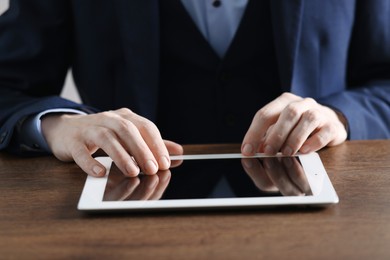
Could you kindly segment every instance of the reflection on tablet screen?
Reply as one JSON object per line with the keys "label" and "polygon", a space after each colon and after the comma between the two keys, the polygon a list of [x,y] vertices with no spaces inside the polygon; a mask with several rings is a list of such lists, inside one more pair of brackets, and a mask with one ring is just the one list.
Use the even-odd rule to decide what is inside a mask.
{"label": "reflection on tablet screen", "polygon": [[186,160],[178,166],[169,170],[160,171],[155,175],[146,175],[142,174],[136,177],[129,178],[123,175],[113,162],[104,193],[103,201],[109,201],[132,200],[160,200],[183,199],[227,198],[250,197],[291,196],[305,196],[312,195],[312,193],[305,174],[298,157],[271,157],[267,158],[241,158],[225,159],[203,160]]}

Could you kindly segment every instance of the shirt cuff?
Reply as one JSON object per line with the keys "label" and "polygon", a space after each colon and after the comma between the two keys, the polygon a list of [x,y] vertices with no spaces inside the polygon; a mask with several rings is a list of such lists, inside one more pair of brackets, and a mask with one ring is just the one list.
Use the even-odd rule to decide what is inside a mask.
{"label": "shirt cuff", "polygon": [[44,151],[50,153],[51,151],[42,133],[41,124],[41,118],[47,114],[58,113],[66,114],[70,113],[71,114],[76,114],[85,115],[88,114],[80,110],[63,108],[56,109],[52,109],[46,110],[38,114],[27,117],[23,123],[21,133],[25,136],[22,138],[30,144],[26,144],[32,147],[35,149]]}

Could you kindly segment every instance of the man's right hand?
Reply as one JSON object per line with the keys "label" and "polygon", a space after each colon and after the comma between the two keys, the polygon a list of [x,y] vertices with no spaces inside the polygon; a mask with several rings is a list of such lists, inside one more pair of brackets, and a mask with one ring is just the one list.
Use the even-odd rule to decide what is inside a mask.
{"label": "man's right hand", "polygon": [[155,124],[145,118],[138,115],[126,108],[117,110],[87,115],[59,114],[50,114],[41,119],[42,132],[53,154],[59,159],[63,161],[75,161],[87,174],[97,177],[101,177],[105,175],[105,167],[91,156],[100,148],[110,157],[125,175],[130,176],[137,176],[140,170],[146,174],[156,174],[158,170],[165,170],[169,168],[171,164],[169,154],[182,154],[183,152],[181,145],[167,140],[163,140]]}

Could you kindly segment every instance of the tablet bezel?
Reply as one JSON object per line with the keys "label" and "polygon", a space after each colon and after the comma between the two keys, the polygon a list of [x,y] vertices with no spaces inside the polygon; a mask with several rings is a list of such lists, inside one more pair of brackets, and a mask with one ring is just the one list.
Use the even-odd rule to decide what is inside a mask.
{"label": "tablet bezel", "polygon": [[[112,161],[109,157],[101,157],[97,158],[106,168],[106,176],[102,178],[97,178],[90,176],[87,177],[78,205],[78,209],[82,211],[134,211],[167,210],[181,210],[216,209],[261,207],[284,206],[325,206],[338,203],[339,199],[317,152],[308,154],[297,154],[301,163],[313,194],[309,196],[289,196],[267,197],[243,198],[226,198],[192,199],[158,200],[131,201],[103,201],[103,197]],[[171,160],[206,160],[232,158],[254,158],[271,157],[263,154],[258,154],[249,157],[236,153],[234,154],[208,154],[171,156]]]}

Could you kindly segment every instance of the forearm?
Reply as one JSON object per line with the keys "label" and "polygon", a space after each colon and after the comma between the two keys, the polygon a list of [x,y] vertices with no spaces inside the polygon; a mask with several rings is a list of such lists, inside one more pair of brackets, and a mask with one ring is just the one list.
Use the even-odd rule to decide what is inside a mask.
{"label": "forearm", "polygon": [[26,118],[21,124],[17,133],[22,139],[21,143],[25,146],[35,150],[38,152],[44,152],[51,153],[51,149],[50,149],[42,132],[41,126],[42,122],[42,118],[52,115],[57,114],[80,114],[85,115],[86,113],[82,111],[73,109],[58,108],[60,109],[52,109],[44,111],[36,115],[32,115]]}
{"label": "forearm", "polygon": [[[55,96],[49,97],[40,99],[32,99],[22,103],[17,104],[13,104],[8,108],[2,107],[0,111],[0,134],[1,138],[0,143],[0,150],[5,149],[13,153],[24,155],[31,154],[41,153],[45,151],[35,149],[31,144],[27,145],[24,140],[26,140],[22,130],[22,127],[25,120],[44,111],[55,109],[73,109],[81,111],[85,113],[93,113],[99,110]],[[5,102],[0,101],[0,104],[4,104]]]}

